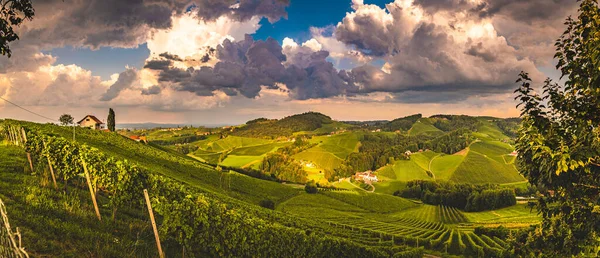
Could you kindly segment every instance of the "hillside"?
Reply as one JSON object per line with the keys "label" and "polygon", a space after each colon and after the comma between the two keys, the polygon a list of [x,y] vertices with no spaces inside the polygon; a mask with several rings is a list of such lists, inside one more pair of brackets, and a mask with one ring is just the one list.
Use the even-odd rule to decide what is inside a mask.
{"label": "hillside", "polygon": [[[293,256],[290,251],[304,257],[324,256],[325,251],[313,248],[317,245],[339,254],[381,257],[387,257],[399,252],[423,252],[400,247],[392,248],[388,245],[362,243],[320,221],[305,220],[293,214],[286,214],[259,207],[255,204],[268,198],[277,204],[300,194],[302,190],[274,182],[257,179],[233,172],[220,172],[208,166],[183,156],[179,156],[114,134],[78,128],[76,132],[77,143],[61,136],[71,136],[71,128],[11,121],[3,123],[9,127],[2,126],[4,132],[11,132],[15,126],[23,126],[27,132],[27,149],[32,151],[35,171],[24,169],[23,149],[15,147],[3,148],[1,160],[6,161],[12,156],[20,156],[15,169],[14,162],[2,162],[0,169],[0,177],[17,179],[2,181],[12,184],[0,190],[5,196],[10,216],[19,210],[23,213],[13,223],[24,228],[29,239],[25,241],[32,253],[45,255],[53,253],[84,252],[100,256],[121,256],[129,252],[133,256],[147,257],[156,249],[140,246],[146,252],[138,252],[128,247],[143,230],[133,227],[134,223],[149,225],[137,194],[133,194],[126,207],[117,211],[117,218],[124,223],[129,223],[129,227],[107,222],[94,222],[95,218],[84,184],[79,184],[81,166],[72,174],[58,157],[66,154],[65,158],[76,153],[89,165],[91,176],[98,185],[98,199],[103,217],[109,218],[116,194],[107,173],[132,173],[128,180],[140,180],[127,185],[125,179],[117,181],[130,194],[129,188],[141,189],[137,182],[148,188],[156,212],[164,250],[170,256],[181,251],[183,245],[190,254],[213,256],[231,256],[241,250],[248,253]],[[61,224],[55,224],[51,235],[41,236],[37,227],[45,225],[36,214],[45,214],[47,220],[59,219],[65,208],[69,211],[85,215],[85,220],[74,218]],[[48,172],[40,155],[47,155],[52,160],[58,176],[58,189],[54,189],[48,181]],[[31,201],[42,202],[47,198],[56,199],[58,203],[43,212],[32,212],[22,207],[34,205]],[[181,242],[178,224],[194,232],[194,242]],[[117,246],[85,249],[90,245],[77,244],[82,240],[91,243],[105,243],[110,238]],[[209,237],[210,232],[219,232],[229,239],[236,233],[241,237],[228,245],[223,237]],[[270,240],[269,249],[255,244],[258,239],[266,239],[266,233],[277,238]],[[33,190],[39,188],[41,192],[14,194],[17,187],[23,187]],[[68,188],[71,195],[64,201],[59,197],[63,188]],[[113,227],[129,228],[129,231],[114,232]],[[49,246],[41,242],[42,238],[54,244]],[[290,249],[284,242],[294,243],[295,247]],[[152,239],[152,234],[144,233],[146,237]],[[53,152],[42,152],[47,147]],[[69,174],[67,181],[60,179]],[[46,143],[45,148],[40,144],[42,140]],[[143,232],[148,232],[148,227],[144,226]],[[114,167],[125,169],[112,171]],[[17,134],[9,134],[12,139]],[[401,202],[400,198],[390,197]],[[309,236],[304,230],[310,230]]]}
{"label": "hillside", "polygon": [[[440,125],[447,117],[428,118],[418,117],[407,131],[384,132],[352,126],[309,113],[277,120],[259,119],[237,128],[184,128],[176,130],[145,130],[152,137],[149,144],[140,143],[117,134],[77,128],[74,135],[78,143],[71,148],[84,148],[87,153],[98,153],[99,157],[88,162],[102,164],[101,160],[112,162],[108,169],[124,162],[126,168],[148,174],[146,180],[169,183],[149,184],[150,191],[156,194],[155,200],[166,199],[157,203],[158,222],[166,239],[163,248],[170,252],[181,249],[181,242],[176,238],[177,229],[170,227],[179,206],[171,206],[187,195],[199,196],[216,205],[222,204],[233,212],[256,218],[258,222],[234,222],[244,229],[251,223],[280,232],[290,231],[294,237],[306,237],[304,229],[316,233],[310,241],[327,242],[331,238],[350,249],[365,253],[378,252],[384,257],[397,253],[421,251],[400,247],[419,239],[429,253],[444,252],[446,242],[451,254],[467,254],[469,248],[480,248],[486,253],[500,252],[504,242],[472,234],[475,225],[496,225],[522,218],[529,223],[536,223],[538,217],[520,210],[512,218],[510,207],[495,220],[489,219],[489,212],[467,213],[453,207],[424,205],[391,195],[413,180],[448,181],[476,184],[488,183],[512,185],[524,181],[515,168],[510,139],[495,119],[477,117],[475,127],[460,127],[455,130]],[[86,216],[85,224],[94,223],[94,213],[81,176],[76,175],[67,185],[77,197],[64,196],[53,190],[42,162],[35,155],[36,174],[28,176],[22,148],[10,147],[8,152],[0,153],[7,157],[17,152],[19,168],[0,162],[0,176],[20,187],[31,189],[40,188],[42,198],[51,198],[59,203],[80,203],[70,208]],[[343,189],[322,189],[315,195],[305,193],[302,185],[277,182],[276,178],[260,177],[262,158],[275,153],[290,157],[289,162],[295,163],[308,173],[308,180],[314,180],[324,186],[335,186]],[[109,256],[114,251],[125,252],[138,230],[112,232],[111,226],[100,224],[95,228],[99,235],[84,235],[85,228],[62,230],[65,225],[56,225],[55,230],[83,238],[103,243],[112,238],[119,238],[123,245],[112,249],[94,249],[88,252]],[[296,125],[288,137],[249,137],[237,135],[236,130],[256,124],[283,121],[303,121],[307,117],[321,125],[302,128]],[[72,128],[5,120],[3,124],[24,126],[34,141],[40,134],[49,145],[58,147],[68,143],[73,136]],[[44,236],[51,244],[45,249],[39,243],[25,242],[38,254],[56,253],[64,247],[76,254],[89,246],[76,247],[75,237],[62,244],[57,236]],[[129,209],[119,209],[116,224],[147,225],[147,213],[136,204]],[[381,181],[374,184],[374,194],[347,176],[373,167]],[[7,206],[20,209],[32,204],[29,191],[19,195],[11,194],[12,186],[0,191],[0,198],[7,199]],[[36,219],[35,215],[23,213],[14,221],[22,226],[28,237],[38,240],[37,227],[25,227]],[[103,217],[111,217],[112,191],[101,190],[98,195]],[[48,214],[50,220],[63,212],[63,205],[54,204],[52,210],[34,212]],[[181,143],[173,140],[196,135],[202,137],[193,141]],[[231,232],[221,226],[221,222],[209,220],[218,232]],[[258,206],[269,202],[274,206],[275,212]],[[210,249],[195,249],[190,246],[191,252],[210,253]],[[65,173],[56,160],[59,179]],[[472,239],[462,248],[458,239]],[[243,174],[220,167],[240,168]],[[406,123],[404,118],[394,121],[396,125]],[[187,155],[180,150],[184,146],[191,151]],[[261,231],[249,237],[263,237]],[[410,157],[404,156],[407,149],[412,150]],[[185,224],[195,221],[176,219]],[[94,176],[103,176],[97,171],[92,171]],[[151,230],[145,236],[152,240]],[[463,116],[459,121],[472,121]],[[59,189],[66,185],[59,180]],[[22,181],[10,181],[11,176]],[[177,194],[161,195],[165,191]],[[110,189],[110,183],[101,189]],[[65,223],[78,223],[72,219]],[[139,257],[148,255],[140,251]],[[182,188],[165,188],[178,185]]]}
{"label": "hillside", "polygon": [[277,120],[259,119],[252,120],[234,130],[233,135],[248,137],[274,138],[284,136],[290,136],[296,132],[307,131],[313,131],[333,123],[333,120],[329,117],[320,113],[312,112],[309,112],[290,116]]}

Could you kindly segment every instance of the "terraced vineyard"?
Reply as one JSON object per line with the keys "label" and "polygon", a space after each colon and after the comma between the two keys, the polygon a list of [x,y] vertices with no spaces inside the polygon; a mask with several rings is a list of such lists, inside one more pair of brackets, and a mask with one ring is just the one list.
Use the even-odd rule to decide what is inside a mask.
{"label": "terraced vineyard", "polygon": [[[482,257],[500,257],[506,247],[505,241],[497,238],[474,234],[472,224],[469,218],[480,218],[492,213],[465,213],[455,208],[444,206],[420,205],[416,204],[406,205],[389,210],[382,210],[375,214],[371,212],[380,204],[366,201],[356,203],[356,200],[347,201],[348,195],[341,193],[333,193],[325,192],[314,195],[304,194],[289,199],[278,206],[278,210],[325,223],[332,228],[328,233],[339,236],[350,236],[360,242],[369,245],[406,245],[414,247],[423,247],[430,252],[444,253]],[[518,212],[515,216],[525,217],[528,215]],[[393,203],[394,199],[388,199],[386,203]],[[509,214],[510,210],[502,213]],[[532,217],[536,214],[527,214]]]}

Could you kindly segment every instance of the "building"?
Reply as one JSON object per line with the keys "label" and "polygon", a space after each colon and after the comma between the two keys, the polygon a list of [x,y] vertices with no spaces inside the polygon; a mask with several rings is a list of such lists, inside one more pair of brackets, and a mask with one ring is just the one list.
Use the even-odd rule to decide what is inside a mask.
{"label": "building", "polygon": [[78,122],[78,125],[81,127],[85,127],[90,128],[95,130],[99,130],[103,128],[103,122],[94,116],[92,115],[88,115]]}
{"label": "building", "polygon": [[363,172],[356,172],[355,175],[355,179],[358,180],[374,182],[378,182],[378,178],[377,177],[372,171],[367,171]]}
{"label": "building", "polygon": [[146,136],[142,136],[132,135],[130,136],[129,137],[129,138],[138,142],[140,142],[147,143],[147,139]]}

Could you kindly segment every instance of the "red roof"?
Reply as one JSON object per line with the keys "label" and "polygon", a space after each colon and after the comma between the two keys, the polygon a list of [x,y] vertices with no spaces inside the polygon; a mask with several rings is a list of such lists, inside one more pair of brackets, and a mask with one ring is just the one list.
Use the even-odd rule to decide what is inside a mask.
{"label": "red roof", "polygon": [[79,124],[85,120],[85,119],[89,117],[89,118],[93,119],[96,123],[100,124],[104,124],[104,123],[94,116],[92,115],[88,115],[86,116],[81,120],[77,123]]}

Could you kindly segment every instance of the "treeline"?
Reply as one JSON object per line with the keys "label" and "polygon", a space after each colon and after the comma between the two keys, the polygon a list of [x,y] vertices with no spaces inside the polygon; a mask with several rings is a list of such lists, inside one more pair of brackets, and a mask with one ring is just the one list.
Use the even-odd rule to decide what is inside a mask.
{"label": "treeline", "polygon": [[291,116],[278,120],[270,120],[262,118],[248,121],[245,126],[236,129],[232,134],[239,136],[259,138],[274,138],[282,136],[291,136],[294,132],[303,131],[312,131],[322,127],[323,124],[329,124],[333,122],[331,118],[320,113],[312,112],[305,113]]}
{"label": "treeline", "polygon": [[47,160],[55,169],[56,180],[71,186],[81,173],[89,174],[91,188],[96,192],[102,192],[108,199],[107,205],[113,208],[113,215],[116,215],[117,209],[124,206],[144,210],[142,190],[147,189],[150,195],[150,201],[159,218],[161,237],[165,242],[174,241],[183,247],[188,257],[252,257],[258,255],[268,257],[388,257],[395,253],[392,247],[369,247],[344,239],[326,236],[295,228],[273,223],[256,216],[256,212],[242,208],[238,205],[223,202],[206,194],[200,193],[194,188],[164,176],[151,173],[140,167],[125,160],[119,160],[105,154],[100,150],[59,137],[38,134],[33,131],[26,131],[26,137],[20,136],[21,127],[17,124],[6,125],[11,138],[15,138],[14,143],[25,148],[37,165]]}
{"label": "treeline", "polygon": [[459,129],[467,129],[473,131],[475,131],[479,123],[477,118],[464,115],[435,115],[430,117],[430,119],[434,119],[433,125],[437,128],[441,130],[446,132]]}
{"label": "treeline", "polygon": [[149,141],[151,142],[158,145],[167,145],[184,144],[206,139],[207,137],[203,135],[197,135],[193,134],[195,135],[189,135],[175,136],[167,139],[159,140],[153,140]]}
{"label": "treeline", "polygon": [[310,143],[302,137],[297,137],[292,145],[286,146],[279,149],[274,153],[267,154],[260,165],[260,169],[263,174],[278,179],[276,180],[300,183],[306,183],[307,179],[307,173],[299,162],[291,156],[315,145]]}
{"label": "treeline", "polygon": [[409,181],[404,189],[394,192],[394,195],[406,198],[419,199],[425,203],[433,205],[444,205],[453,207],[467,211],[477,211],[492,210],[512,206],[516,204],[516,197],[514,189],[505,188],[501,188],[496,185],[487,184],[483,185],[475,185],[462,183],[458,184],[451,182],[440,182],[421,180]]}
{"label": "treeline", "polygon": [[381,129],[385,131],[398,131],[396,130],[404,131],[408,131],[418,119],[422,118],[422,114],[417,114],[413,115],[400,118],[395,119],[382,125]]}

